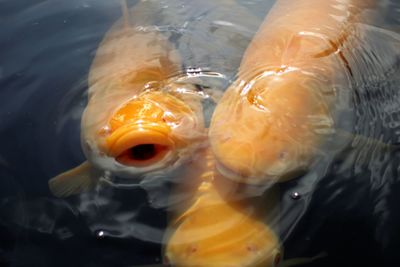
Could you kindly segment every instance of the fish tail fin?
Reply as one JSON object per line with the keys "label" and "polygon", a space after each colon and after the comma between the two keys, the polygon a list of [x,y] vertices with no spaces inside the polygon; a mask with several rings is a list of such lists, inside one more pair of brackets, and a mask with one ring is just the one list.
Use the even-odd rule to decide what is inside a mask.
{"label": "fish tail fin", "polygon": [[48,181],[49,188],[53,195],[60,197],[65,197],[85,191],[87,191],[94,187],[97,179],[94,178],[92,174],[92,165],[86,161],[78,166],[70,170],[60,174],[53,178]]}

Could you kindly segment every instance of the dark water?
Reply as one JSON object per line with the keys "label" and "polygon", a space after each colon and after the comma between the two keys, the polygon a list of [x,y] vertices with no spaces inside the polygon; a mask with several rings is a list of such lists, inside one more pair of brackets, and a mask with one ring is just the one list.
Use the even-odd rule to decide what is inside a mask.
{"label": "dark water", "polygon": [[[0,266],[129,266],[160,263],[162,235],[167,223],[167,215],[163,205],[168,189],[163,183],[153,183],[125,188],[115,188],[105,184],[98,189],[98,194],[85,194],[67,199],[57,199],[50,194],[47,183],[50,178],[81,163],[85,159],[80,147],[80,116],[86,104],[87,77],[96,49],[104,34],[121,15],[120,1],[90,0],[50,1],[0,0],[0,177]],[[351,68],[351,72],[344,72],[340,90],[348,90],[349,102],[338,116],[342,127],[353,134],[350,142],[340,151],[328,151],[324,163],[302,177],[281,185],[282,220],[280,237],[283,241],[285,258],[311,257],[325,251],[328,255],[306,266],[398,266],[400,262],[397,250],[400,246],[400,184],[399,175],[400,157],[398,149],[400,137],[400,37],[400,4],[393,0],[382,2],[373,12],[374,22],[360,26],[369,34],[365,37],[355,34],[353,42],[362,39],[355,48],[344,52]],[[173,40],[185,59],[184,64],[187,69],[201,69],[219,73],[220,78],[201,77],[203,83],[222,92],[234,78],[243,52],[274,1],[243,1],[243,7],[235,9],[224,8],[223,2],[174,0],[159,2],[158,8],[145,17]],[[209,104],[208,114],[212,113],[213,105]],[[135,5],[135,1],[128,1],[129,6]]]}

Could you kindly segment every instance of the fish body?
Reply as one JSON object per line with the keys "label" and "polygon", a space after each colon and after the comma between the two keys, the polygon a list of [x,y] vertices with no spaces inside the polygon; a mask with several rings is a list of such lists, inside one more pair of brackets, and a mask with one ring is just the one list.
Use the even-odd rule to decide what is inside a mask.
{"label": "fish body", "polygon": [[336,76],[348,67],[348,63],[341,53],[341,48],[352,33],[357,15],[362,11],[366,4],[359,1],[323,1],[311,0],[296,1],[278,0],[269,13],[244,54],[236,81],[228,88],[215,110],[209,132],[212,149],[217,158],[219,169],[237,181],[255,184],[288,180],[308,169],[317,155],[324,140],[335,132],[335,113],[334,104],[338,95],[336,89]]}
{"label": "fish body", "polygon": [[[212,267],[233,266],[254,267],[279,266],[281,258],[280,242],[274,230],[254,213],[254,203],[247,203],[235,200],[234,193],[236,184],[232,183],[226,183],[226,179],[218,173],[214,165],[214,157],[208,149],[197,156],[188,174],[192,182],[191,187],[185,186],[184,191],[190,198],[174,210],[175,216],[171,221],[167,230],[164,254],[167,260],[172,266],[183,267]],[[174,189],[182,193],[182,187]]]}
{"label": "fish body", "polygon": [[96,51],[96,55],[90,70],[88,82],[89,86],[88,103],[82,116],[81,127],[81,137],[82,147],[88,161],[70,171],[59,175],[49,181],[50,190],[57,196],[66,196],[90,189],[101,176],[94,169],[109,172],[122,178],[131,179],[150,172],[162,169],[167,171],[180,165],[206,137],[203,120],[200,99],[193,86],[176,83],[168,79],[181,73],[182,61],[176,49],[161,32],[155,28],[143,29],[140,25],[146,21],[142,12],[146,7],[141,8],[142,2],[129,13],[125,6],[124,13],[129,14],[115,24],[106,35]]}

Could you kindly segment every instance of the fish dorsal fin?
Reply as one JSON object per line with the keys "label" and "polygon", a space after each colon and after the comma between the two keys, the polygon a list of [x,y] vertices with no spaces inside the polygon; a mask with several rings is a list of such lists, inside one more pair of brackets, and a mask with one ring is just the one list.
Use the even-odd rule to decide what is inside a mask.
{"label": "fish dorsal fin", "polygon": [[85,162],[78,166],[70,170],[60,174],[53,178],[48,181],[49,188],[53,195],[60,197],[68,197],[68,196],[89,190],[95,186],[97,179],[93,174],[93,167],[89,162],[85,161]]}

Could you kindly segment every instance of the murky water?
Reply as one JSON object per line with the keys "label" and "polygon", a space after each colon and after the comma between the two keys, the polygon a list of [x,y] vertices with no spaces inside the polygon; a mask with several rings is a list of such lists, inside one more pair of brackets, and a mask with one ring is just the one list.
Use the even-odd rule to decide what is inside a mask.
{"label": "murky water", "polygon": [[[120,1],[82,0],[60,1],[0,1],[0,98],[0,266],[130,266],[161,263],[163,241],[171,210],[179,203],[191,199],[191,194],[170,195],[181,181],[179,168],[163,173],[152,173],[134,181],[116,177],[101,180],[93,191],[65,198],[55,198],[48,189],[49,179],[85,161],[80,139],[82,113],[87,105],[88,74],[96,51],[104,35],[122,15]],[[314,256],[324,252],[328,255],[306,266],[354,266],[364,264],[379,266],[395,266],[400,263],[397,250],[400,245],[399,179],[400,97],[400,2],[382,1],[357,24],[340,54],[340,64],[335,65],[333,87],[324,91],[328,95],[335,91],[334,112],[335,132],[329,134],[311,168],[294,179],[279,184],[279,202],[273,207],[259,201],[264,211],[279,206],[280,216],[272,215],[270,219],[282,243],[284,259]],[[227,87],[234,81],[245,50],[274,1],[241,1],[240,5],[230,5],[231,1],[193,1],[185,0],[149,1],[137,5],[141,10],[133,20],[142,32],[160,32],[174,44],[182,59],[182,70],[173,75],[173,82],[192,85],[202,98],[203,117],[208,128],[215,107]],[[271,186],[251,186],[243,189],[236,197],[265,197]],[[321,75],[314,80],[316,86],[326,78]],[[131,8],[137,1],[127,1]]]}

